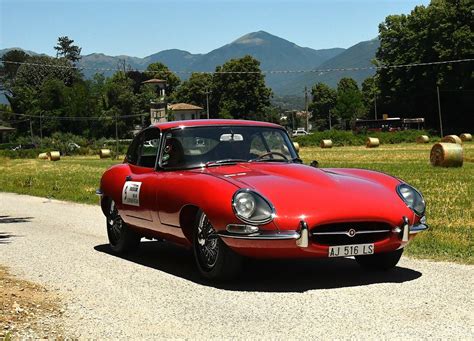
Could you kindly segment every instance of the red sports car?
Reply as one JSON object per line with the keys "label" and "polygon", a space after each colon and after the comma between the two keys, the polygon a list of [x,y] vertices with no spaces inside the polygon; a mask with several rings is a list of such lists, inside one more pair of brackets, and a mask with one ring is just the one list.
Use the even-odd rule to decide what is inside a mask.
{"label": "red sports car", "polygon": [[425,222],[425,202],[420,192],[397,178],[378,172],[360,169],[321,169],[302,164],[295,147],[284,128],[278,125],[263,122],[228,120],[196,120],[161,123],[153,125],[139,133],[130,145],[124,162],[107,170],[102,177],[99,191],[102,210],[106,217],[106,226],[111,249],[118,254],[136,250],[142,237],[165,240],[192,248],[198,269],[203,276],[209,279],[225,279],[236,275],[241,267],[243,257],[258,258],[317,258],[354,256],[359,265],[374,269],[390,269],[397,264],[407,243],[418,233],[428,228]]}

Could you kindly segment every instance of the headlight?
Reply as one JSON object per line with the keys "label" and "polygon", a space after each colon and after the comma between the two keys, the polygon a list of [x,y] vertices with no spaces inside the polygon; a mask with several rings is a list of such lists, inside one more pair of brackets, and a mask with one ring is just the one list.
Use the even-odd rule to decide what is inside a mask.
{"label": "headlight", "polygon": [[397,192],[401,198],[406,204],[410,208],[418,215],[421,216],[424,214],[426,205],[421,193],[411,186],[407,184],[403,183],[397,186]]}
{"label": "headlight", "polygon": [[264,224],[270,222],[274,216],[274,208],[264,197],[257,193],[247,189],[236,191],[233,197],[232,204],[235,213],[238,218],[246,223],[255,224]]}

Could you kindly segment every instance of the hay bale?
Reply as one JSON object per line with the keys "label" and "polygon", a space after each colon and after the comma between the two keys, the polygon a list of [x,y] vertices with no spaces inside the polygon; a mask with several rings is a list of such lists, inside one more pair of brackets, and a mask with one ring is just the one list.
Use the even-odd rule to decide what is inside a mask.
{"label": "hay bale", "polygon": [[332,148],[333,144],[332,140],[328,139],[323,139],[322,141],[321,139],[320,147],[323,148]]}
{"label": "hay bale", "polygon": [[430,161],[433,166],[448,167],[461,167],[463,164],[463,149],[461,145],[453,143],[436,143],[431,150],[430,157]]}
{"label": "hay bale", "polygon": [[462,144],[462,141],[458,136],[454,135],[446,135],[448,136],[444,136],[441,140],[441,142],[451,143]]}
{"label": "hay bale", "polygon": [[109,149],[100,149],[99,154],[100,158],[102,159],[106,158],[110,158],[111,156],[111,150]]}
{"label": "hay bale", "polygon": [[47,155],[49,161],[59,161],[60,159],[60,152],[58,151],[50,151],[52,152],[48,152]]}
{"label": "hay bale", "polygon": [[378,138],[376,138],[368,137],[366,141],[366,147],[369,148],[374,148],[379,146],[380,144],[380,142]]}
{"label": "hay bale", "polygon": [[293,142],[293,145],[297,153],[299,153],[300,149],[299,143],[297,142]]}
{"label": "hay bale", "polygon": [[472,141],[472,135],[468,133],[463,133],[460,135],[460,139],[463,141],[461,142],[468,142]]}
{"label": "hay bale", "polygon": [[48,158],[48,157],[47,153],[41,153],[38,155],[38,159],[45,160],[49,159]]}
{"label": "hay bale", "polygon": [[416,143],[421,144],[428,143],[429,141],[429,137],[426,135],[421,135],[416,138]]}

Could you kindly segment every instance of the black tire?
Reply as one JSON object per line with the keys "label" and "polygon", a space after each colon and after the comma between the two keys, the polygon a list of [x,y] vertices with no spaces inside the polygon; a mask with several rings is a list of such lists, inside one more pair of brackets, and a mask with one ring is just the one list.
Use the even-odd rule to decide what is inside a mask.
{"label": "black tire", "polygon": [[402,255],[404,249],[399,249],[391,252],[381,253],[371,255],[361,256],[356,256],[355,258],[358,264],[364,268],[370,270],[389,270],[395,267],[400,259]]}
{"label": "black tire", "polygon": [[217,235],[204,212],[200,210],[197,214],[195,221],[193,233],[193,250],[194,256],[199,272],[205,279],[218,281],[227,280],[234,278],[240,273],[242,266],[242,257],[230,249]]}
{"label": "black tire", "polygon": [[117,254],[124,254],[132,252],[137,250],[139,246],[141,237],[137,233],[130,229],[120,216],[113,200],[110,200],[108,207],[106,221],[107,233],[109,241],[109,245],[112,251]]}

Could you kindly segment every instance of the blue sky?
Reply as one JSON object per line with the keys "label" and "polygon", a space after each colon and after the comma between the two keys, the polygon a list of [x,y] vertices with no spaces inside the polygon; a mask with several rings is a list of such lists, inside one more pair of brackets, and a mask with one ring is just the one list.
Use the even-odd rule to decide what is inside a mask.
{"label": "blue sky", "polygon": [[101,52],[111,55],[126,55],[142,57],[170,48],[177,48],[195,53],[206,53],[238,38],[246,33],[263,30],[291,41],[299,45],[314,48],[349,47],[361,41],[377,37],[378,25],[389,14],[409,13],[416,5],[427,5],[430,1],[392,0],[316,0],[310,1],[256,0],[252,1],[210,0],[193,1],[109,0],[0,0],[0,48],[20,47],[41,53],[54,54],[53,48],[58,36],[67,35],[83,48],[82,54]]}

